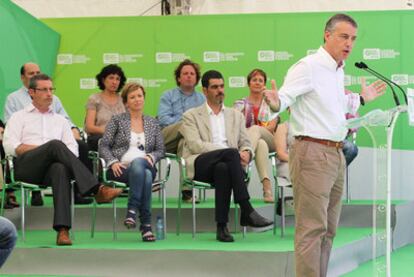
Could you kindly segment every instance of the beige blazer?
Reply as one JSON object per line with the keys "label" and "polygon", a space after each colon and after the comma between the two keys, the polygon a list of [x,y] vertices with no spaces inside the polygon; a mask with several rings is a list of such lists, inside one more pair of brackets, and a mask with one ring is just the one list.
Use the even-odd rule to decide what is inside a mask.
{"label": "beige blazer", "polygon": [[[194,162],[198,155],[215,150],[220,149],[221,147],[212,143],[212,138],[210,120],[206,104],[189,110],[183,114],[182,124],[179,130],[184,138],[184,142],[182,152],[182,157],[185,159],[187,168],[187,175],[191,180],[194,176]],[[224,110],[225,124],[225,131],[229,147],[239,149],[238,151],[249,150],[252,158],[253,154],[250,142],[247,135],[245,125],[245,120],[242,114],[235,109],[226,107]]]}

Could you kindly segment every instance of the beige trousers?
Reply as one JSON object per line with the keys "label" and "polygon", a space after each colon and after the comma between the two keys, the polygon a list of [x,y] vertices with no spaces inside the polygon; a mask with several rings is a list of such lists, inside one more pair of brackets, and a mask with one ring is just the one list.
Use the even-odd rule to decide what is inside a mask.
{"label": "beige trousers", "polygon": [[301,277],[310,276],[315,277],[326,276],[333,239],[335,237],[341,209],[341,198],[343,189],[345,165],[344,157],[341,149],[326,146],[318,143],[299,140],[295,140],[289,151],[289,168],[293,187],[295,214],[295,253],[296,275]]}
{"label": "beige trousers", "polygon": [[247,129],[247,133],[252,145],[253,150],[255,154],[255,163],[258,173],[261,182],[266,178],[270,180],[268,172],[268,166],[269,160],[268,156],[270,151],[271,152],[275,151],[274,138],[272,134],[265,128],[257,125],[253,125]]}
{"label": "beige trousers", "polygon": [[178,146],[180,140],[181,140],[182,136],[179,132],[179,129],[182,123],[181,121],[177,122],[177,123],[167,126],[162,129],[162,133],[164,141],[164,144],[166,148],[166,152],[170,153],[177,154]]}

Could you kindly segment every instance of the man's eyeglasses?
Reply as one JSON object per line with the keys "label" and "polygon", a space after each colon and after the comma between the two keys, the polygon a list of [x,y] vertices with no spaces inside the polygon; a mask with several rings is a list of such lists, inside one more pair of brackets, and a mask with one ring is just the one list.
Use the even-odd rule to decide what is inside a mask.
{"label": "man's eyeglasses", "polygon": [[57,88],[37,88],[33,89],[44,93],[45,93],[49,91],[52,93],[55,93],[56,89]]}

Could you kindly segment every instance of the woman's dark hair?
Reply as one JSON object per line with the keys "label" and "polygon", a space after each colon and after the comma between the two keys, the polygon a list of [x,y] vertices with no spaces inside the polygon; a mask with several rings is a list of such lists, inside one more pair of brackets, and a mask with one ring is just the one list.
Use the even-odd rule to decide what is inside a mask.
{"label": "woman's dark hair", "polygon": [[120,78],[120,83],[118,87],[117,92],[119,92],[123,87],[126,81],[126,78],[122,68],[115,64],[111,64],[102,68],[101,72],[95,76],[98,83],[98,87],[102,90],[106,89],[105,88],[104,82],[103,82],[106,77],[112,74],[118,75]]}

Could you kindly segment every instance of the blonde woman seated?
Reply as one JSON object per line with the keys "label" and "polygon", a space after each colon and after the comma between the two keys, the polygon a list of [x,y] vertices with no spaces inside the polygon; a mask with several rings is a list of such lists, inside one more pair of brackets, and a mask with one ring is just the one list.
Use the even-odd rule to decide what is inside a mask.
{"label": "blonde woman seated", "polygon": [[245,117],[247,132],[255,154],[255,162],[259,177],[263,185],[263,192],[264,202],[269,203],[273,203],[274,201],[271,182],[268,171],[269,153],[275,151],[275,139],[274,135],[277,128],[279,117],[272,119],[272,113],[270,108],[263,97],[263,92],[266,88],[267,75],[262,69],[254,69],[248,74],[247,79],[248,85],[251,93],[246,97],[235,102],[234,107],[243,113]]}
{"label": "blonde woman seated", "polygon": [[134,83],[127,83],[121,93],[122,99],[127,109],[125,113],[114,115],[108,123],[106,127],[105,132],[99,146],[99,153],[111,168],[108,172],[108,178],[114,180],[126,183],[130,187],[128,201],[127,214],[123,224],[128,228],[136,228],[136,218],[138,211],[140,218],[140,229],[142,236],[142,240],[145,242],[155,241],[155,237],[152,231],[151,224],[151,209],[152,183],[156,175],[155,163],[165,155],[163,139],[160,127],[156,119],[143,114],[145,98],[145,90],[141,85]]}

